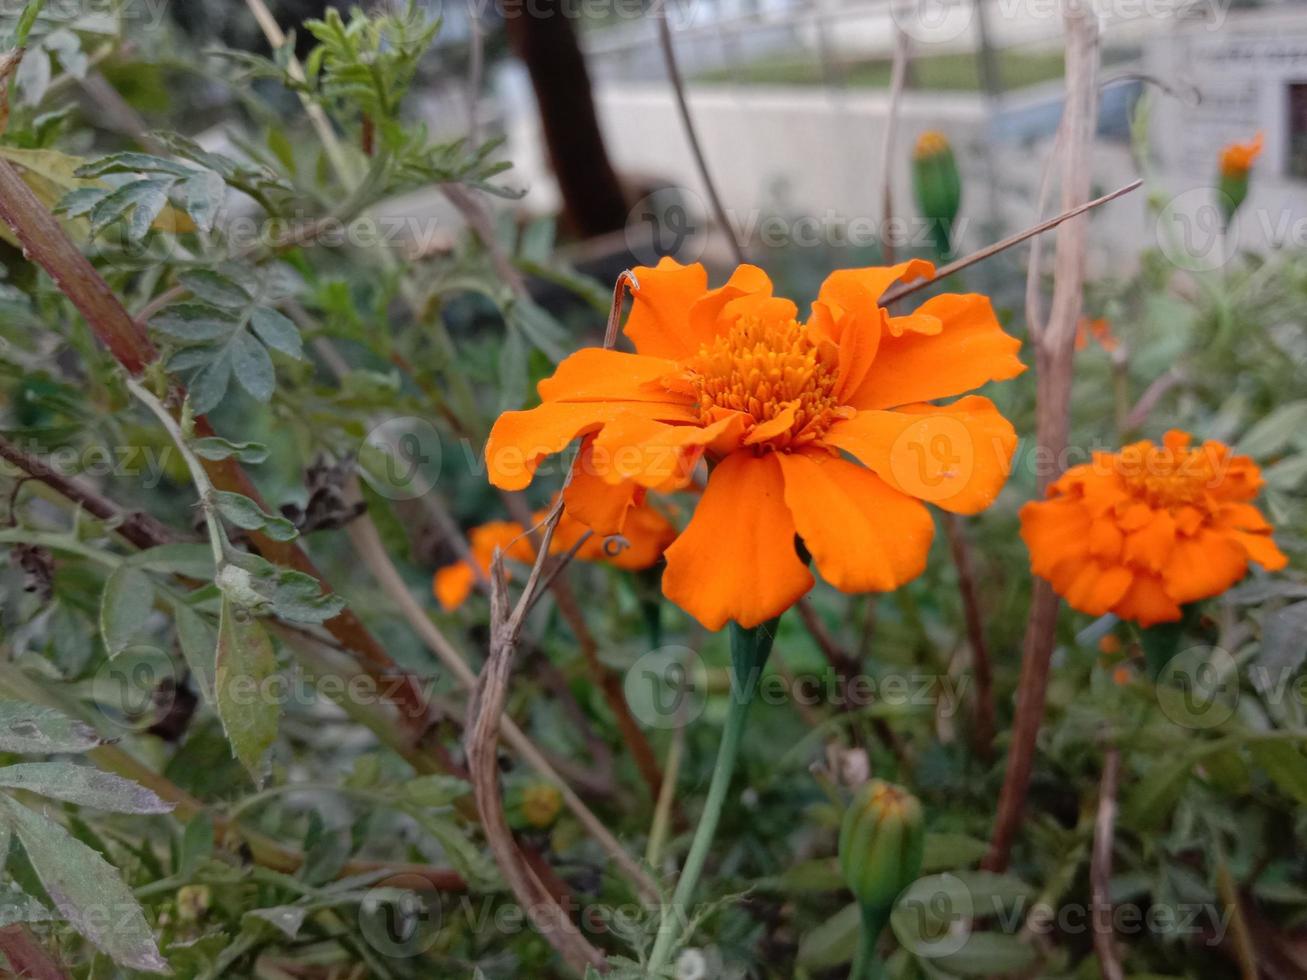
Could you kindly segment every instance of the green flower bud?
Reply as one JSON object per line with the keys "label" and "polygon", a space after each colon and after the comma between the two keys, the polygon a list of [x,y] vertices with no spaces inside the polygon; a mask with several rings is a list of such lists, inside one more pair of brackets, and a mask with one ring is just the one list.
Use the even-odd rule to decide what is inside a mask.
{"label": "green flower bud", "polygon": [[1247,197],[1249,189],[1249,175],[1252,167],[1263,148],[1263,136],[1260,132],[1248,143],[1231,143],[1222,150],[1219,167],[1219,200],[1224,222],[1228,226],[1232,217]]}
{"label": "green flower bud", "polygon": [[919,875],[924,849],[924,824],[921,804],[907,790],[880,780],[871,780],[862,786],[845,814],[839,844],[839,856],[843,876],[854,895],[864,907],[887,908]]}
{"label": "green flower bud", "polygon": [[947,138],[940,132],[931,130],[922,133],[917,142],[913,162],[914,189],[920,212],[928,221],[938,257],[943,258],[952,253],[952,233],[960,207],[961,193],[961,181],[955,157]]}

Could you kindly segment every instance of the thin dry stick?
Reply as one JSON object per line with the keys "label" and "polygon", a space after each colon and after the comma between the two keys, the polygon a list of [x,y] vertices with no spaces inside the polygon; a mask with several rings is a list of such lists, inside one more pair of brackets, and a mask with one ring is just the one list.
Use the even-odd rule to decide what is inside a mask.
{"label": "thin dry stick", "polygon": [[[991,670],[969,549],[961,519],[954,514],[944,513],[944,525],[952,556],[959,575],[959,585],[972,657],[973,674],[976,682],[976,707],[972,730],[972,745],[979,756],[987,758],[990,754],[994,728],[994,712]],[[887,266],[895,263],[895,249],[888,232],[892,223],[893,205],[893,171],[899,112],[911,50],[910,40],[906,32],[897,27],[888,110],[881,160],[882,186],[882,258]],[[887,308],[892,304],[887,300],[884,304]]]}
{"label": "thin dry stick", "polygon": [[904,31],[896,26],[896,34],[892,66],[891,83],[881,159],[882,189],[882,235],[881,248],[884,265],[893,265],[895,261],[895,249],[889,233],[893,211],[893,191],[892,170],[898,125],[899,109],[905,84],[910,53],[910,39]]}
{"label": "thin dry stick", "polygon": [[1110,202],[1141,187],[1143,179],[1137,179],[1108,194],[1075,207],[1066,210],[1058,215],[937,269],[934,276],[900,285],[887,291],[879,300],[880,306],[888,306],[908,296],[927,288],[938,281],[1056,227],[1093,209]]}
{"label": "thin dry stick", "polygon": [[[1034,334],[1037,370],[1037,445],[1055,461],[1063,460],[1067,443],[1076,327],[1082,308],[1087,246],[1087,217],[1078,217],[1059,227],[1056,241],[1055,282],[1048,324]],[[1034,760],[1036,742],[1043,719],[1050,664],[1055,638],[1058,598],[1047,580],[1036,578],[1023,649],[1023,659],[1007,767],[989,851],[982,865],[989,871],[1003,871],[1008,864],[1013,840],[1023,817]],[[1098,91],[1096,81],[1100,57],[1097,21],[1092,12],[1071,1],[1065,11],[1067,92],[1062,128],[1062,208],[1067,212],[1089,196],[1091,151],[1097,120]],[[1041,492],[1057,475],[1058,465],[1038,475]]]}
{"label": "thin dry stick", "polygon": [[683,129],[709,200],[715,220],[728,240],[737,264],[745,264],[746,258],[743,249],[732,227],[711,174],[689,110],[683,79],[677,63],[673,41],[667,16],[665,3],[660,3],[654,14],[658,28],[660,45],[669,81],[672,86]]}
{"label": "thin dry stick", "polygon": [[1114,828],[1117,810],[1117,792],[1120,764],[1120,750],[1113,745],[1106,749],[1094,830],[1090,873],[1093,905],[1092,909],[1093,943],[1099,961],[1102,980],[1124,980],[1122,965],[1115,945],[1110,891],[1112,868]]}
{"label": "thin dry stick", "polygon": [[606,970],[605,955],[586,940],[561,906],[548,894],[525,862],[504,816],[498,761],[498,743],[513,662],[531,595],[537,589],[554,530],[562,514],[561,498],[552,509],[544,527],[536,559],[518,604],[510,611],[502,552],[497,549],[491,566],[491,635],[489,656],[481,672],[468,711],[465,740],[474,795],[487,839],[497,864],[518,901],[525,907],[535,928],[577,973],[586,973],[590,968]]}
{"label": "thin dry stick", "polygon": [[[374,523],[365,515],[349,524],[346,530],[355,551],[410,626],[464,688],[474,690],[477,684],[477,677],[458,650],[431,620],[426,611],[414,598],[386,551]],[[567,784],[529,738],[507,717],[502,724],[503,736],[532,769],[557,787],[567,806],[642,894],[657,894],[656,884],[630,856],[613,835]]]}

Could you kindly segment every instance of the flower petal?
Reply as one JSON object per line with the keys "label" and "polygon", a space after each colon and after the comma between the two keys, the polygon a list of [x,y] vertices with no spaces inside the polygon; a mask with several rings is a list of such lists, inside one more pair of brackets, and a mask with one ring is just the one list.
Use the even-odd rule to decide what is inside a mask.
{"label": "flower petal", "polygon": [[935,526],[924,504],[895,490],[869,470],[820,450],[807,452],[777,454],[785,480],[785,499],[801,538],[817,564],[823,578],[844,592],[889,591],[918,576],[925,567]]}
{"label": "flower petal", "polygon": [[687,399],[670,391],[659,383],[664,377],[678,375],[682,370],[675,361],[595,347],[581,348],[560,362],[553,375],[539,382],[538,391],[542,401],[590,402],[597,401],[630,401],[684,403]]}
{"label": "flower petal", "polygon": [[726,306],[739,298],[755,294],[770,296],[773,284],[765,272],[758,267],[746,264],[738,267],[725,285],[712,290],[707,289],[707,274],[702,264],[682,265],[665,256],[656,267],[636,267],[633,271],[640,286],[632,292],[633,304],[624,329],[642,355],[682,360],[697,353],[701,345],[713,335],[718,317]]}
{"label": "flower petal", "polygon": [[669,425],[637,414],[624,414],[608,424],[594,441],[589,466],[594,474],[609,483],[632,481],[637,485],[666,492],[681,488],[688,483],[704,448],[728,431],[741,429],[744,419],[736,413],[708,425]]}
{"label": "flower petal", "polygon": [[623,532],[629,511],[635,505],[638,487],[632,482],[610,483],[599,474],[593,459],[594,437],[589,437],[585,441],[569,482],[563,492],[566,513],[601,535],[613,535]]}
{"label": "flower petal", "polygon": [[1093,521],[1087,510],[1076,500],[1061,497],[1042,501],[1030,501],[1020,508],[1021,535],[1030,553],[1032,572],[1051,580],[1055,568],[1068,560],[1087,560],[1089,535]]}
{"label": "flower petal", "polygon": [[780,466],[773,453],[759,457],[744,451],[727,457],[714,469],[689,525],[666,551],[667,567],[663,577],[664,594],[709,629],[719,630],[731,619],[746,627],[756,626],[784,611],[811,588],[814,579],[795,551],[795,523],[784,501],[784,486]]}
{"label": "flower petal", "polygon": [[1194,537],[1179,537],[1162,574],[1167,594],[1181,605],[1219,594],[1244,577],[1247,571],[1247,553],[1239,543],[1226,535],[1205,529]]}
{"label": "flower petal", "polygon": [[632,290],[633,302],[624,330],[641,354],[657,357],[679,359],[698,349],[699,343],[692,337],[689,315],[691,307],[707,290],[707,272],[700,263],[684,266],[669,257],[663,257],[656,267],[637,267],[633,269],[640,288]]}
{"label": "flower petal", "polygon": [[448,612],[460,607],[471,593],[475,580],[475,572],[467,561],[459,561],[436,570],[433,582],[433,592],[443,609]]}
{"label": "flower petal", "polygon": [[909,328],[898,335],[888,331],[882,336],[876,356],[856,390],[849,395],[848,403],[860,409],[883,409],[911,403],[955,396],[974,389],[990,381],[1010,379],[1026,370],[1016,355],[1021,342],[1003,331],[986,296],[975,294],[945,294],[931,298],[916,311],[917,315],[938,318],[943,330],[933,335]]}
{"label": "flower petal", "polygon": [[1130,586],[1112,610],[1120,619],[1135,622],[1144,628],[1163,622],[1172,622],[1181,619],[1182,611],[1177,603],[1167,593],[1159,577],[1151,574],[1136,572]]}
{"label": "flower petal", "polygon": [[899,491],[957,513],[976,513],[992,503],[1006,481],[1017,440],[1015,430],[987,397],[970,396],[946,406],[909,405],[894,411],[861,411],[853,418],[835,422],[823,436],[821,442],[849,452]]}

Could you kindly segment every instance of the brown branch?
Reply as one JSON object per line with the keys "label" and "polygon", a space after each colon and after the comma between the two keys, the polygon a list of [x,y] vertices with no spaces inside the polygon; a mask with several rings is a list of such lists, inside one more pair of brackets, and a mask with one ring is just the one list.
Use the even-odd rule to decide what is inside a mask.
{"label": "brown branch", "polygon": [[880,305],[886,307],[910,295],[925,289],[934,283],[964,269],[1078,217],[1091,210],[1132,192],[1142,186],[1143,180],[1137,179],[1119,188],[1098,198],[1068,209],[1058,215],[937,269],[933,277],[918,280],[898,286],[886,292],[879,301]]}
{"label": "brown branch", "polygon": [[0,929],[0,952],[8,962],[16,977],[34,980],[68,980],[69,976],[53,957],[44,949],[26,924],[14,924]]}
{"label": "brown branch", "polygon": [[175,531],[149,514],[137,511],[125,512],[116,504],[79,480],[64,475],[37,456],[26,452],[0,434],[0,457],[42,483],[46,484],[96,518],[108,522],[114,522],[114,530],[131,544],[142,550],[179,539]]}
{"label": "brown branch", "polygon": [[[1042,724],[1058,609],[1058,597],[1047,580],[1036,577],[1023,649],[1023,658],[1007,766],[989,851],[982,865],[989,871],[1002,871],[1007,867],[1013,841],[1023,816],[1033,767],[1037,737]],[[1048,325],[1036,335],[1037,403],[1036,444],[1055,461],[1063,461],[1068,438],[1076,327],[1082,307],[1087,245],[1087,217],[1080,215],[1059,227],[1056,241],[1055,284]],[[1097,23],[1093,13],[1076,4],[1068,4],[1065,13],[1067,93],[1062,129],[1062,211],[1077,212],[1076,204],[1089,197],[1091,152],[1097,119],[1098,93],[1096,82],[1100,55]],[[1058,474],[1051,471],[1038,474],[1041,493]]]}
{"label": "brown branch", "polygon": [[[87,321],[96,335],[129,374],[138,375],[159,356],[142,323],[131,316],[100,275],[72,241],[57,220],[39,200],[8,162],[0,159],[0,215],[21,241],[26,255],[45,270]],[[355,652],[369,673],[381,682],[401,678],[393,693],[402,717],[415,738],[428,727],[428,709],[416,680],[405,676],[350,608],[328,621],[325,627],[345,646]],[[257,531],[249,534],[250,543],[269,561],[312,575],[327,590],[331,589],[306,552],[296,543],[276,541]],[[246,495],[267,509],[251,479],[234,459],[203,461],[207,473],[219,489]],[[196,434],[203,437],[216,434],[205,418],[199,417],[195,421]]]}
{"label": "brown branch", "polygon": [[1114,745],[1106,748],[1093,840],[1090,871],[1092,898],[1093,945],[1099,961],[1102,980],[1123,980],[1124,974],[1114,939],[1111,899],[1111,882],[1114,830],[1117,807],[1116,798],[1120,766],[1120,750]]}
{"label": "brown branch", "polygon": [[518,605],[510,610],[502,552],[497,550],[491,568],[491,635],[489,656],[481,671],[468,712],[465,741],[473,789],[481,822],[497,866],[535,928],[574,971],[581,975],[591,968],[606,970],[605,955],[586,940],[561,906],[547,893],[533,869],[526,863],[508,825],[503,806],[498,759],[499,733],[514,659],[529,598],[538,585],[550,541],[562,512],[561,498],[553,508],[545,526],[535,562]]}
{"label": "brown branch", "polygon": [[989,759],[992,755],[995,726],[995,709],[992,667],[985,635],[971,550],[961,518],[955,514],[944,512],[942,521],[954,563],[958,571],[960,592],[971,655],[973,676],[976,687],[976,697],[972,722],[972,745],[975,752],[981,759]]}
{"label": "brown branch", "polygon": [[715,219],[730,245],[737,264],[745,264],[746,257],[730,221],[710,172],[689,108],[683,79],[677,61],[666,10],[666,3],[661,1],[653,15],[657,22],[659,41],[669,81],[672,87],[682,126],[708,197]]}

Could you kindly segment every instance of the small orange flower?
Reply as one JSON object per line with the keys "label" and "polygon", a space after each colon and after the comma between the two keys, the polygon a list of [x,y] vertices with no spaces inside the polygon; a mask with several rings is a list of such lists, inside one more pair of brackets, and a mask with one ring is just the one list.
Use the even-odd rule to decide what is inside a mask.
{"label": "small orange flower", "polygon": [[914,149],[914,158],[919,159],[931,156],[950,150],[950,145],[946,136],[938,130],[925,130],[918,136]]}
{"label": "small orange flower", "polygon": [[1027,503],[1021,510],[1022,535],[1030,551],[1032,571],[1048,580],[1073,608],[1094,616],[1110,612],[1144,626],[1181,619],[1181,606],[1222,593],[1246,574],[1250,560],[1274,572],[1288,562],[1272,540],[1272,527],[1252,503],[1263,483],[1259,469],[1249,457],[1234,455],[1228,447],[1212,440],[1190,449],[1191,436],[1174,430],[1167,433],[1162,447],[1146,440],[1127,446],[1118,454],[1096,453],[1092,463],[1073,467],[1049,488],[1049,500]]}
{"label": "small orange flower", "polygon": [[[469,534],[470,558],[440,568],[433,578],[433,593],[446,611],[452,611],[465,601],[475,584],[478,568],[482,576],[488,575],[495,549],[502,550],[506,558],[528,564],[534,562],[536,553],[530,538],[520,523],[507,521],[495,521],[475,527]],[[676,535],[675,529],[664,515],[643,500],[627,514],[621,540],[595,533],[581,543],[574,554],[578,560],[607,562],[623,570],[639,570],[655,564]],[[591,529],[566,512],[561,516],[550,543],[550,554],[569,552]],[[547,517],[547,510],[533,514],[533,522],[540,523]]]}
{"label": "small orange flower", "polygon": [[666,552],[663,592],[707,627],[719,630],[729,619],[751,628],[783,612],[812,587],[813,577],[794,545],[797,534],[827,581],[845,591],[891,590],[923,571],[934,528],[923,498],[953,512],[974,513],[991,503],[1005,482],[1017,435],[990,400],[974,395],[941,407],[930,403],[1021,372],[1018,341],[1003,332],[985,296],[946,294],[933,297],[909,315],[892,316],[877,300],[896,281],[934,275],[932,264],[916,260],[894,266],[837,271],[827,278],[805,323],[793,302],[773,295],[768,276],[755,266],[741,265],[724,286],[710,290],[702,265],[683,266],[665,257],[657,267],[634,269],[639,284],[625,329],[638,354],[589,347],[571,355],[539,387],[541,406],[499,417],[486,449],[490,481],[505,490],[528,486],[541,460],[583,436],[582,453],[564,499],[571,515],[604,534],[622,528],[634,486],[666,492],[685,488],[704,455],[714,464],[690,523]]}
{"label": "small orange flower", "polygon": [[1229,177],[1239,177],[1247,174],[1262,151],[1264,143],[1264,134],[1259,131],[1251,141],[1244,143],[1231,143],[1223,148],[1220,158],[1220,174]]}
{"label": "small orange flower", "polygon": [[1118,349],[1119,343],[1112,332],[1110,322],[1105,318],[1090,319],[1089,317],[1083,317],[1078,321],[1075,345],[1076,350],[1084,350],[1088,345],[1090,339],[1096,340],[1101,348],[1106,352],[1111,353]]}

